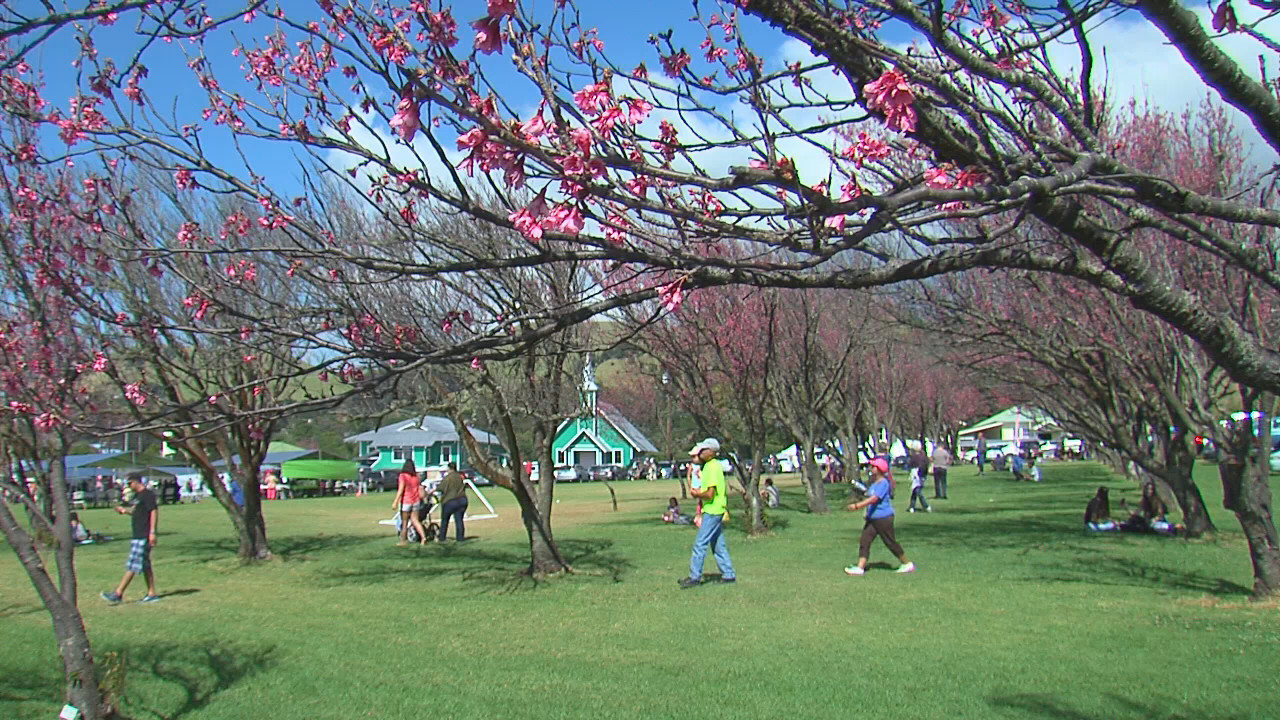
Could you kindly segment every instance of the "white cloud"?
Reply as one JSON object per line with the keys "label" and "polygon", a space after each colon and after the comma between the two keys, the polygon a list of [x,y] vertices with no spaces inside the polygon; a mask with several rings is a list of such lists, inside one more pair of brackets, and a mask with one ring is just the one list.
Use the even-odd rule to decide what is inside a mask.
{"label": "white cloud", "polygon": [[[1212,95],[1216,103],[1222,101],[1216,91],[1201,79],[1178,51],[1153,24],[1133,12],[1091,28],[1087,36],[1094,53],[1094,85],[1106,87],[1111,108],[1120,108],[1132,99],[1178,113],[1190,106],[1197,106],[1207,96]],[[1224,35],[1216,40],[1220,48],[1240,65],[1244,71],[1256,77],[1257,55],[1266,50],[1258,42],[1242,33]],[[1227,106],[1256,165],[1269,165],[1277,160],[1275,151],[1267,145],[1244,114]],[[1067,77],[1078,77],[1081,62],[1077,47],[1061,42],[1051,48],[1050,56],[1057,68]],[[1262,11],[1243,3],[1234,3],[1241,21],[1250,22],[1258,19]],[[1210,27],[1211,11],[1207,6],[1195,11],[1204,27]],[[1272,67],[1270,71],[1280,75],[1280,68]]]}

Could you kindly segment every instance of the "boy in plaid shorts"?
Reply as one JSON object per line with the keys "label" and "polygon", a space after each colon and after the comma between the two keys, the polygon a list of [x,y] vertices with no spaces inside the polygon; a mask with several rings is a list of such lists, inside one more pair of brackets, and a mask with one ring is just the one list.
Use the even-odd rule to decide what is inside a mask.
{"label": "boy in plaid shorts", "polygon": [[[148,585],[148,592],[139,602],[150,603],[158,600],[155,579],[150,560],[150,550],[156,543],[156,530],[158,519],[158,509],[155,494],[145,486],[140,473],[131,473],[128,478],[128,483],[134,494],[132,513],[132,524],[133,532],[129,556],[126,562],[124,574],[120,583],[114,592],[105,591],[101,593],[102,598],[112,605],[119,604],[125,591],[135,575],[140,572],[144,574]],[[116,509],[121,514],[129,514],[128,506],[122,505]]]}

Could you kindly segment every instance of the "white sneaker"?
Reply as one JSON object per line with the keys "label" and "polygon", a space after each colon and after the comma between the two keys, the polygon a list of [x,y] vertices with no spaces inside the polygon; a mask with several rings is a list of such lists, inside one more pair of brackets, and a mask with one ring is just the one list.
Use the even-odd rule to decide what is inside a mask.
{"label": "white sneaker", "polygon": [[909,508],[909,512],[911,513],[915,513],[916,511],[916,509],[912,507],[913,508]]}
{"label": "white sneaker", "polygon": [[913,562],[908,562],[908,563],[899,567],[895,572],[902,574],[915,572],[916,568]]}
{"label": "white sneaker", "polygon": [[926,507],[926,511],[931,513],[932,511],[932,506],[931,506],[927,508]]}
{"label": "white sneaker", "polygon": [[866,572],[864,568],[859,567],[855,565],[856,566],[850,566],[845,568],[844,571],[847,575],[854,576],[858,576],[865,575]]}

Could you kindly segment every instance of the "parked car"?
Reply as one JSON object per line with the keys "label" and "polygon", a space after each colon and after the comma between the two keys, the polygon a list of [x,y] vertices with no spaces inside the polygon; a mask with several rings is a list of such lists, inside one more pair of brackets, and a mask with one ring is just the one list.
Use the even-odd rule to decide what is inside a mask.
{"label": "parked car", "polygon": [[1270,469],[1272,473],[1280,473],[1280,449],[1276,449],[1270,456]]}
{"label": "parked car", "polygon": [[466,480],[470,480],[474,484],[478,486],[487,486],[492,484],[490,480],[487,478],[478,474],[474,469],[459,470],[460,475]]}
{"label": "parked car", "polygon": [[590,468],[590,480],[601,481],[605,480],[612,481],[623,479],[625,476],[625,470],[621,466],[613,465],[595,465]]}
{"label": "parked car", "polygon": [[569,466],[559,466],[554,469],[554,478],[556,482],[584,482],[590,480],[590,475],[586,467],[580,465],[573,465]]}

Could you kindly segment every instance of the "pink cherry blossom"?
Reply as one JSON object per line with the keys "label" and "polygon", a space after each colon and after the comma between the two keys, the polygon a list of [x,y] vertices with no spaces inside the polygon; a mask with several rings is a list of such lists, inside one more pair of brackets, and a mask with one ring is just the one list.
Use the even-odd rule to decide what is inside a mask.
{"label": "pink cherry blossom", "polygon": [[926,183],[929,187],[938,188],[948,188],[953,187],[954,183],[947,170],[943,168],[936,167],[925,170],[923,174]]}
{"label": "pink cherry blossom", "polygon": [[541,222],[547,211],[547,204],[545,198],[545,188],[528,206],[510,214],[509,218],[515,229],[528,239],[535,242],[539,241],[543,235],[543,228]]}
{"label": "pink cherry blossom", "polygon": [[147,404],[148,398],[145,392],[141,388],[140,383],[132,383],[125,386],[125,398],[136,406],[141,407]]}
{"label": "pink cherry blossom", "polygon": [[848,217],[847,215],[839,215],[828,217],[824,222],[825,226],[838,232],[843,232],[845,228]]}
{"label": "pink cherry blossom", "polygon": [[458,137],[456,142],[458,149],[465,149],[472,148],[482,143],[487,139],[488,135],[483,129],[476,127]]}
{"label": "pink cherry blossom", "polygon": [[664,309],[672,313],[676,312],[682,304],[684,298],[683,291],[683,285],[686,279],[682,277],[678,280],[672,282],[659,288],[659,299]]}
{"label": "pink cherry blossom", "polygon": [[571,236],[579,235],[584,226],[584,218],[576,204],[567,203],[555,206],[546,217],[544,225],[550,229],[554,229]]}
{"label": "pink cherry blossom", "polygon": [[516,0],[488,0],[487,7],[488,15],[492,17],[501,17],[514,15],[516,11]]}
{"label": "pink cherry blossom", "polygon": [[481,360],[477,357],[473,357],[470,364],[471,369],[478,371],[483,368],[483,364]]}
{"label": "pink cherry blossom", "polygon": [[178,189],[183,190],[194,189],[197,185],[194,179],[193,172],[189,169],[184,168],[177,170],[174,174],[175,185]]}
{"label": "pink cherry blossom", "polygon": [[660,56],[660,61],[666,75],[672,78],[679,79],[691,62],[691,58],[687,52],[683,49],[669,56]]}
{"label": "pink cherry blossom", "polygon": [[544,119],[541,110],[533,118],[521,124],[520,129],[525,138],[532,142],[537,142],[549,132],[550,128]]}
{"label": "pink cherry blossom", "polygon": [[390,121],[390,126],[405,143],[410,143],[421,126],[419,103],[410,95],[406,95],[398,102],[396,112]]}
{"label": "pink cherry blossom", "polygon": [[476,31],[475,46],[478,51],[487,54],[491,54],[502,51],[503,34],[501,30],[501,20],[497,17],[487,16],[473,22],[472,26]]}
{"label": "pink cherry blossom", "polygon": [[627,108],[627,122],[634,125],[639,124],[645,121],[651,112],[653,108],[652,104],[643,99],[627,97],[623,101]]}
{"label": "pink cherry blossom", "polygon": [[587,116],[593,116],[601,112],[610,102],[609,88],[606,83],[594,83],[584,87],[573,95],[575,103]]}
{"label": "pink cherry blossom", "polygon": [[896,70],[888,70],[879,79],[865,85],[863,89],[868,109],[884,111],[888,128],[906,133],[913,132],[916,126],[916,114],[912,104],[914,100],[914,94],[905,77]]}

